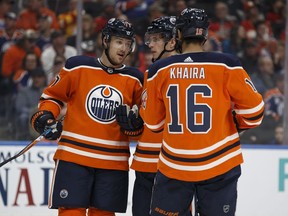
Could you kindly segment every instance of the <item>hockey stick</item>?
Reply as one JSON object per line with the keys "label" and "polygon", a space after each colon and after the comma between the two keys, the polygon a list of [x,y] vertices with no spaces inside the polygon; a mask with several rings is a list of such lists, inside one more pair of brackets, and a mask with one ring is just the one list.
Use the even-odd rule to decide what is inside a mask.
{"label": "hockey stick", "polygon": [[0,167],[1,167],[11,161],[17,158],[22,155],[26,152],[32,147],[35,145],[44,138],[44,136],[48,134],[52,129],[48,129],[46,130],[34,140],[26,146],[19,152],[13,156],[4,161],[0,163]]}

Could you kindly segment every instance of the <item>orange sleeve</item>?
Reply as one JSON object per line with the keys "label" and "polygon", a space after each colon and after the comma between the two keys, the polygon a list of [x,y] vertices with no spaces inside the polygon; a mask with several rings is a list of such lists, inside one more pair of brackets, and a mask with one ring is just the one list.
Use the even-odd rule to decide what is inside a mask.
{"label": "orange sleeve", "polygon": [[8,49],[4,54],[2,62],[2,75],[5,77],[9,77],[19,69],[21,68],[22,60],[25,54],[24,51],[22,54],[21,50],[12,47]]}

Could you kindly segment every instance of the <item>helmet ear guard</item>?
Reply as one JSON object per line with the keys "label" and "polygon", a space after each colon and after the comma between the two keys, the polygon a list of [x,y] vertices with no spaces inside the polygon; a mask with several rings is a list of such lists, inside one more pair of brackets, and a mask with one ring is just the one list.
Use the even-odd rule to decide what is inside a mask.
{"label": "helmet ear guard", "polygon": [[136,47],[136,40],[134,37],[132,40],[131,49],[130,53],[133,53],[135,51]]}

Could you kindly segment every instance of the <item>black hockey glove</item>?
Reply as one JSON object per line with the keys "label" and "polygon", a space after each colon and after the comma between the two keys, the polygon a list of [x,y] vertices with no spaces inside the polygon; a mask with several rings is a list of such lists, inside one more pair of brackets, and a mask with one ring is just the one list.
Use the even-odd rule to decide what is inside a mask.
{"label": "black hockey glove", "polygon": [[31,118],[31,122],[30,120],[31,125],[33,128],[35,130],[40,134],[44,133],[44,137],[47,139],[52,140],[56,140],[60,137],[62,130],[62,123],[59,121],[55,120],[54,116],[53,115],[50,111],[40,110],[41,111],[37,111]]}
{"label": "black hockey glove", "polygon": [[236,113],[233,109],[232,113],[233,119],[237,130],[240,136],[241,135],[248,129],[241,129],[239,128],[239,124],[236,117]]}
{"label": "black hockey glove", "polygon": [[134,105],[131,110],[130,108],[131,107],[125,104],[124,105],[120,105],[117,107],[116,108],[116,118],[117,122],[119,125],[122,132],[123,133],[128,136],[136,136],[140,135],[143,131],[144,127],[144,123],[140,115],[139,116],[139,111],[137,105]]}

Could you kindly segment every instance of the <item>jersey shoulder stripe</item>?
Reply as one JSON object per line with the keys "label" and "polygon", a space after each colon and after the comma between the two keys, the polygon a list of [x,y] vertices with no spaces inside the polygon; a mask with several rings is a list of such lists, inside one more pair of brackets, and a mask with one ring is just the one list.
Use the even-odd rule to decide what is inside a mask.
{"label": "jersey shoulder stripe", "polygon": [[120,69],[115,70],[115,72],[120,74],[125,75],[131,76],[137,78],[143,87],[144,77],[144,73],[137,69],[138,68],[127,66],[124,67]]}
{"label": "jersey shoulder stripe", "polygon": [[68,58],[66,62],[64,67],[68,70],[81,66],[99,67],[101,66],[95,58],[88,56],[82,56],[78,55],[80,56],[75,56]]}
{"label": "jersey shoulder stripe", "polygon": [[135,78],[139,80],[142,86],[144,77],[143,73],[139,70],[137,68],[124,65],[120,68],[112,69],[100,63],[100,60],[95,58],[96,57],[84,56],[74,56],[67,59],[67,60],[64,67],[66,71],[71,71],[82,67],[91,68],[100,68],[110,74],[117,74],[115,73],[127,75]]}
{"label": "jersey shoulder stripe", "polygon": [[188,65],[190,66],[194,64],[213,65],[223,65],[224,67],[228,67],[229,69],[236,68],[242,68],[242,67],[241,63],[237,57],[231,54],[224,53],[204,52],[198,53],[200,52],[196,53],[188,53],[184,54],[176,55],[163,59],[159,60],[151,65],[150,66],[148,70],[148,80],[152,77],[160,70],[174,64],[182,65],[183,63],[183,66]]}

